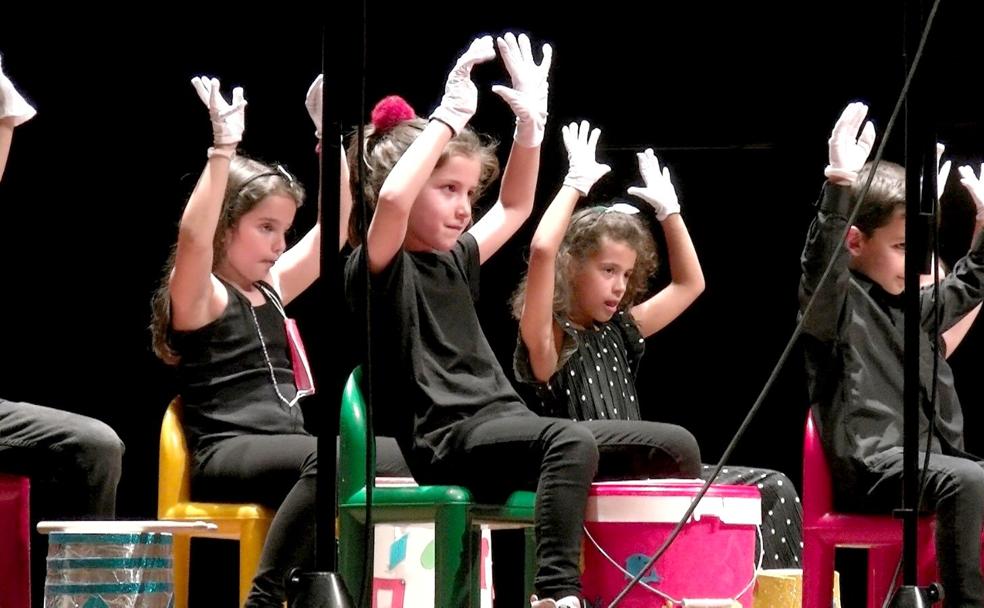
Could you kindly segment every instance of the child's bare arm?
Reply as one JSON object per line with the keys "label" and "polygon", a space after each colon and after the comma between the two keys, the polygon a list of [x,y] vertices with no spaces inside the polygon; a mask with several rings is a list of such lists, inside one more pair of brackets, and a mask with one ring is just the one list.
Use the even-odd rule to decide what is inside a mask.
{"label": "child's bare arm", "polygon": [[553,317],[557,255],[570,221],[571,214],[580,197],[587,194],[593,184],[611,170],[607,165],[599,164],[595,159],[595,152],[600,130],[591,128],[586,120],[580,126],[576,123],[563,127],[563,138],[568,152],[569,170],[562,187],[544,213],[532,240],[524,303],[520,321],[520,335],[529,353],[530,362],[535,378],[546,383],[556,371],[558,360],[558,342],[560,335]]}
{"label": "child's bare arm", "polygon": [[532,211],[539,167],[540,149],[547,112],[548,75],[553,53],[550,45],[544,45],[540,65],[534,59],[529,39],[524,33],[518,37],[508,33],[497,41],[500,52],[512,80],[512,88],[497,86],[492,89],[509,103],[518,119],[514,139],[503,177],[498,201],[469,232],[475,237],[479,247],[480,260],[482,264],[498,251],[528,218]]}
{"label": "child's bare arm", "polygon": [[[323,86],[323,75],[318,75],[310,85],[305,100],[305,105],[316,128],[315,133],[318,140],[316,148],[319,160],[319,188],[317,196],[318,211],[316,224],[292,247],[283,253],[271,270],[271,277],[279,291],[283,302],[287,304],[310,287],[320,274],[322,184],[320,184],[322,149],[322,133],[321,129]],[[352,203],[351,192],[348,181],[348,167],[343,154],[341,154],[340,179],[339,237],[338,244],[339,250],[344,245],[347,225]]]}
{"label": "child's bare arm", "polygon": [[8,117],[0,118],[0,179],[1,181],[7,160],[12,141],[14,126],[14,120]]}
{"label": "child's bare arm", "polygon": [[694,246],[681,216],[679,202],[667,167],[660,168],[659,162],[651,148],[644,152],[637,154],[640,172],[646,187],[633,187],[628,190],[629,194],[642,198],[653,207],[666,237],[671,275],[671,283],[649,298],[631,309],[631,314],[644,338],[663,328],[690,306],[703,291],[705,286],[702,270]]}
{"label": "child's bare arm", "polygon": [[387,268],[403,245],[411,210],[416,199],[433,171],[452,135],[462,130],[477,108],[477,90],[470,78],[472,66],[495,57],[491,36],[474,40],[466,52],[461,56],[449,75],[441,104],[431,116],[432,120],[401,157],[387,177],[380,190],[375,211],[368,230],[366,249],[370,273],[378,273]]}
{"label": "child's bare arm", "polygon": [[213,257],[213,244],[228,178],[230,162],[244,131],[245,100],[241,88],[234,88],[231,105],[221,97],[219,79],[195,77],[192,82],[202,102],[208,107],[212,122],[214,147],[210,148],[206,165],[186,205],[179,226],[174,269],[169,283],[173,328],[180,330],[189,330],[198,328],[217,318],[224,308],[228,296],[212,275]]}

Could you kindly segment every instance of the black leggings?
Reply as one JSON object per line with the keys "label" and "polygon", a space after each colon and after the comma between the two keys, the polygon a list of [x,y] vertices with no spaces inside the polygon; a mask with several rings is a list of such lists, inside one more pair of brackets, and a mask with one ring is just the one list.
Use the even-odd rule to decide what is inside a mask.
{"label": "black leggings", "polygon": [[455,449],[440,461],[414,473],[419,482],[462,485],[470,488],[479,500],[500,500],[513,490],[535,490],[537,494],[535,521],[538,568],[534,585],[540,597],[557,598],[580,594],[579,560],[584,516],[590,483],[597,478],[699,477],[701,466],[697,441],[682,427],[661,423],[633,421],[596,421],[582,422],[529,415],[511,415],[492,418],[476,423],[454,437]]}
{"label": "black leggings", "polygon": [[[936,548],[937,562],[945,593],[944,604],[946,608],[984,607],[984,582],[980,571],[982,522],[984,522],[984,463],[966,458],[935,453],[930,455],[922,509],[936,514]],[[837,504],[851,510],[886,513],[899,506],[902,489],[902,449],[894,449],[881,455],[870,458],[868,462],[870,468],[855,487],[837,489]],[[918,461],[921,467],[926,452],[919,452]],[[863,497],[864,505],[856,504]]]}
{"label": "black leggings", "polygon": [[[285,600],[284,576],[291,568],[298,567],[310,569],[314,567],[315,547],[315,482],[317,466],[316,438],[311,435],[249,435],[226,439],[210,446],[204,462],[192,472],[192,498],[200,501],[255,502],[276,510],[247,602],[247,606],[267,606],[280,608]],[[381,476],[408,477],[410,473],[395,441],[387,437],[376,437],[377,474]]]}

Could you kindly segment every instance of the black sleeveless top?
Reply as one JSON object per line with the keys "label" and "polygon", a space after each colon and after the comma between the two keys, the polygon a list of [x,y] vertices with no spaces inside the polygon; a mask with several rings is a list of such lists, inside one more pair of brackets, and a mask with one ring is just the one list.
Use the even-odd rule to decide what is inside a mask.
{"label": "black sleeveless top", "polygon": [[[184,407],[184,425],[190,448],[198,464],[207,459],[209,447],[222,439],[249,434],[305,434],[303,415],[299,406],[288,407],[277,394],[263,348],[264,343],[282,396],[290,402],[296,393],[283,316],[269,300],[262,305],[253,307],[249,300],[231,284],[222,281],[229,293],[228,304],[220,317],[207,325],[192,331],[172,331],[172,339],[181,358],[178,368],[178,379]],[[269,293],[277,295],[270,287]]]}

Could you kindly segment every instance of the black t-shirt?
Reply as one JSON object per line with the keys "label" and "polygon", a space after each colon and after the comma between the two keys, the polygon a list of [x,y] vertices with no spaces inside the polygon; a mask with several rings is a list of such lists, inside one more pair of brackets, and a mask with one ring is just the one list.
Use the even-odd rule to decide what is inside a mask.
{"label": "black t-shirt", "polygon": [[[388,267],[372,277],[371,323],[373,396],[377,414],[377,430],[397,437],[414,469],[445,459],[454,451],[458,437],[481,419],[502,414],[532,415],[513,388],[498,362],[480,326],[475,306],[478,295],[480,266],[477,242],[470,234],[463,234],[450,252],[398,252]],[[345,284],[347,297],[356,315],[364,321],[367,301],[365,275],[364,248],[358,247],[346,263]]]}

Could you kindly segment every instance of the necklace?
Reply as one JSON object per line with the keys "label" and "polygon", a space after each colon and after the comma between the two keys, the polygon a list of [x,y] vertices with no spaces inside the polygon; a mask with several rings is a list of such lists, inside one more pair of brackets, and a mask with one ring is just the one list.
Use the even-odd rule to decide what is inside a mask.
{"label": "necklace", "polygon": [[249,310],[256,330],[259,337],[260,343],[266,364],[269,370],[274,390],[281,401],[289,408],[295,406],[302,395],[299,393],[295,394],[294,400],[289,400],[284,397],[279,388],[274,369],[265,344],[265,340],[258,321],[255,311],[255,307],[250,303],[248,303]]}

